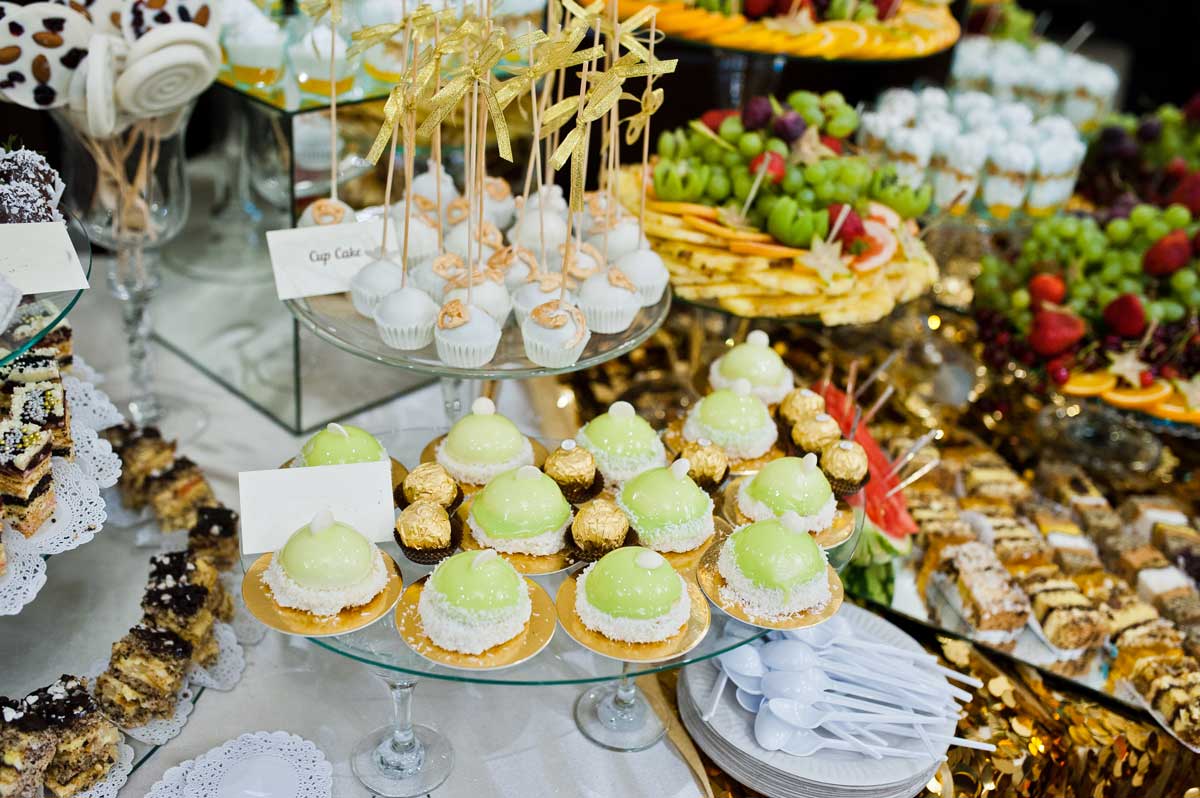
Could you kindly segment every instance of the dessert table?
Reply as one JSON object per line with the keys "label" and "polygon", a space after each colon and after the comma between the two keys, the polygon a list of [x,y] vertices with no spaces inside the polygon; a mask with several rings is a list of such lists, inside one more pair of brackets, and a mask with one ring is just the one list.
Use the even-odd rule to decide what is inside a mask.
{"label": "dessert table", "polygon": [[[504,687],[469,685],[428,678],[421,683],[416,710],[421,720],[448,735],[458,753],[451,777],[435,794],[445,796],[553,794],[559,796],[693,796],[700,793],[685,761],[666,740],[639,753],[615,754],[590,743],[577,730],[571,712],[579,687]],[[362,665],[323,650],[307,641],[269,632],[262,642],[246,649],[247,668],[239,684],[230,692],[204,691],[181,734],[140,760],[120,796],[141,796],[170,768],[244,732],[282,729],[314,741],[334,765],[334,796],[368,796],[351,772],[348,759],[351,748],[365,730],[382,724],[392,712],[387,695]],[[118,636],[136,606],[144,561],[154,549],[135,549],[135,530],[110,524],[90,545],[55,558],[52,583],[22,615],[0,621],[0,635],[19,643],[0,650],[0,670],[14,689],[35,687],[47,673],[64,672],[108,655],[108,642]],[[158,348],[160,374],[207,408],[212,421],[200,437],[187,445],[187,452],[204,470],[220,499],[235,506],[238,471],[276,466],[280,452],[299,448],[303,438],[293,437],[171,353]],[[71,320],[80,331],[76,350],[105,377],[104,390],[120,396],[125,378],[124,350],[104,344],[120,338],[119,317],[114,301],[102,289],[89,292]],[[354,417],[351,422],[371,430],[403,426],[405,419],[441,405],[436,384]],[[498,394],[500,409],[523,428],[538,428],[524,388],[513,383]],[[63,619],[88,606],[87,624]],[[53,659],[38,656],[37,651],[56,652]]]}

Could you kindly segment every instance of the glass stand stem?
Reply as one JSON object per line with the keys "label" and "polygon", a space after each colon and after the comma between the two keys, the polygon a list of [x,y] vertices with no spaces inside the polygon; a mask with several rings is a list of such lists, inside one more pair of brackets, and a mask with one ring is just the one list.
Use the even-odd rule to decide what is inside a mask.
{"label": "glass stand stem", "polygon": [[393,721],[373,731],[357,743],[351,756],[351,767],[359,781],[375,795],[387,798],[414,798],[424,796],[442,784],[450,774],[453,764],[453,750],[448,740],[430,727],[413,724],[412,701],[416,681],[391,671],[376,671],[376,675],[387,685],[392,699]]}
{"label": "glass stand stem", "polygon": [[401,777],[411,777],[420,771],[424,760],[424,748],[414,734],[412,720],[412,701],[415,682],[386,679],[393,703],[394,725],[392,735],[378,746],[377,752],[381,769],[395,773]]}
{"label": "glass stand stem", "polygon": [[479,391],[477,381],[454,377],[440,377],[439,382],[443,398],[445,415],[448,424],[452,424],[470,411],[471,406]]}
{"label": "glass stand stem", "polygon": [[640,751],[655,744],[666,734],[666,727],[650,707],[630,675],[631,665],[624,662],[620,680],[607,682],[591,687],[577,699],[574,712],[577,726],[588,739],[605,748],[617,751]]}
{"label": "glass stand stem", "polygon": [[644,723],[647,706],[629,675],[629,663],[624,663],[623,674],[614,691],[598,705],[597,710],[602,724],[614,731],[629,731],[637,729]]}
{"label": "glass stand stem", "polygon": [[161,409],[153,388],[154,378],[153,358],[150,341],[152,326],[150,311],[150,302],[158,286],[158,274],[152,259],[157,257],[138,245],[119,248],[109,270],[110,291],[122,302],[122,314],[130,364],[130,399],[128,405],[133,422],[139,426],[156,423],[161,414]]}

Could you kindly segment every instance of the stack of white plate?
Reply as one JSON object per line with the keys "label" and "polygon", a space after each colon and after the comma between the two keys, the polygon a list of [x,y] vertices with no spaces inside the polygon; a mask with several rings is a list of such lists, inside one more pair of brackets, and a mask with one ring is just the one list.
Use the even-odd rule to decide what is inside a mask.
{"label": "stack of white plate", "polygon": [[[939,760],[930,759],[919,739],[883,735],[891,747],[907,749],[920,756],[913,758],[887,757],[878,760],[853,752],[822,750],[806,757],[762,749],[754,738],[754,715],[737,704],[732,683],[727,685],[709,722],[702,721],[700,707],[709,707],[719,671],[713,663],[706,662],[686,667],[678,684],[678,701],[683,722],[697,745],[733,779],[771,798],[913,798],[932,779],[948,746],[934,743]],[[861,638],[920,652],[924,650],[917,642],[892,624],[848,603],[839,612]],[[949,720],[944,724],[927,727],[935,734],[953,736],[955,721]]]}

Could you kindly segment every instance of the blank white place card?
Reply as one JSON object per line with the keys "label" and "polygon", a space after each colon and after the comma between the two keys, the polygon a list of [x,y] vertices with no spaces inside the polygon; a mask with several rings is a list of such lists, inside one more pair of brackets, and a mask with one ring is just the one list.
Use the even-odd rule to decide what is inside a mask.
{"label": "blank white place card", "polygon": [[[278,296],[282,300],[347,292],[351,278],[379,253],[382,240],[383,222],[377,219],[348,224],[328,225],[268,231],[266,235]],[[393,220],[389,220],[388,239],[390,251],[398,241]]]}
{"label": "blank white place card", "polygon": [[87,279],[64,222],[0,224],[0,273],[24,295],[63,291],[73,291],[89,288]]}

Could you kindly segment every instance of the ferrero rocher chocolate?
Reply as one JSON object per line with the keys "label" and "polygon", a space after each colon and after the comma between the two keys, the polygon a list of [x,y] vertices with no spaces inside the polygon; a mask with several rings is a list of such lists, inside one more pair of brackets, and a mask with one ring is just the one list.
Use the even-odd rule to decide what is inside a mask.
{"label": "ferrero rocher chocolate", "polygon": [[572,539],[579,550],[587,559],[597,559],[606,553],[620,547],[624,542],[629,530],[628,520],[624,513],[614,501],[606,498],[597,498],[582,506],[576,514],[571,527]]}
{"label": "ferrero rocher chocolate", "polygon": [[689,465],[688,474],[696,484],[706,491],[712,492],[722,484],[729,472],[728,458],[724,450],[705,438],[694,441],[685,440],[682,446],[681,456],[687,459]]}
{"label": "ferrero rocher chocolate", "polygon": [[429,501],[448,510],[457,502],[461,495],[459,486],[446,470],[437,462],[425,462],[409,472],[401,485],[406,505],[420,501]]}
{"label": "ferrero rocher chocolate", "polygon": [[573,439],[567,439],[553,452],[546,459],[543,469],[559,486],[567,500],[577,504],[595,497],[603,487],[603,478],[597,469],[594,457],[590,451],[577,445]]}
{"label": "ferrero rocher chocolate", "polygon": [[866,481],[869,463],[865,450],[860,444],[849,440],[839,440],[824,447],[821,451],[819,463],[820,467],[827,477],[834,492],[840,496],[845,496],[857,492]]}
{"label": "ferrero rocher chocolate", "polygon": [[801,452],[818,454],[828,445],[841,439],[841,430],[836,420],[826,413],[821,413],[817,415],[803,419],[794,425],[792,429],[792,441]]}
{"label": "ferrero rocher chocolate", "polygon": [[417,500],[402,511],[395,525],[400,545],[412,549],[427,550],[445,548],[451,544],[451,522],[445,509],[438,504],[428,500]]}
{"label": "ferrero rocher chocolate", "polygon": [[789,426],[793,426],[805,419],[810,418],[824,412],[825,404],[823,397],[807,388],[798,388],[789,392],[780,403],[778,410],[779,417]]}

